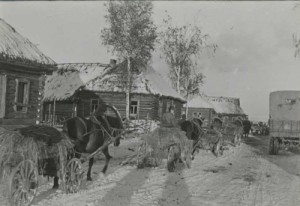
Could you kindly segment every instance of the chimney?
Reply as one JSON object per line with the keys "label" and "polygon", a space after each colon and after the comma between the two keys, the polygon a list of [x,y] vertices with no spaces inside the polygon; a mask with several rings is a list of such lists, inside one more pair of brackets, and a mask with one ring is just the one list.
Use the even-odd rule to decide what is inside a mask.
{"label": "chimney", "polygon": [[110,67],[114,68],[116,65],[117,61],[114,59],[110,59]]}

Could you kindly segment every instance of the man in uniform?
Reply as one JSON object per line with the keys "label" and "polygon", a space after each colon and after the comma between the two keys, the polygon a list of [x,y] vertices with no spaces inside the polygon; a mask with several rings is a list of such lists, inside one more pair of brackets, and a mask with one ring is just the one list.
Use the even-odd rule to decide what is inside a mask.
{"label": "man in uniform", "polygon": [[170,105],[169,112],[163,114],[162,119],[162,125],[160,126],[165,127],[177,127],[179,126],[177,120],[176,121],[174,113],[174,108],[175,107],[171,106]]}

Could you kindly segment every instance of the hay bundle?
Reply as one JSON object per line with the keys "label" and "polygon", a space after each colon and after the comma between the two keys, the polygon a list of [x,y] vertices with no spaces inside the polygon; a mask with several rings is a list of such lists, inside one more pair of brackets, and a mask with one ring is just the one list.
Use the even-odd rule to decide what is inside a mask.
{"label": "hay bundle", "polygon": [[[67,137],[52,127],[46,126],[40,126],[36,125],[32,126],[13,131],[4,129],[0,127],[0,178],[3,177],[4,168],[10,168],[10,169],[18,164],[22,161],[28,159],[32,160],[38,167],[38,160],[43,160],[49,158],[59,158],[61,162],[66,162],[67,152],[73,149],[73,145]],[[57,142],[58,138],[61,141]],[[54,141],[51,141],[53,137]]]}
{"label": "hay bundle", "polygon": [[63,138],[62,134],[56,129],[52,127],[45,125],[34,125],[26,127],[22,128],[19,128],[18,130],[22,136],[32,138],[38,141],[41,141],[47,143],[48,145],[55,144],[61,141]]}
{"label": "hay bundle", "polygon": [[177,128],[167,128],[161,127],[163,128],[158,128],[153,131],[153,132],[146,134],[144,134],[142,138],[146,143],[146,151],[145,151],[142,165],[147,166],[158,166],[162,161],[162,159],[166,159],[168,155],[168,148],[172,145],[177,145],[179,148],[179,155],[183,154],[185,156],[191,154],[192,146],[193,142],[186,137],[185,132],[184,132]]}

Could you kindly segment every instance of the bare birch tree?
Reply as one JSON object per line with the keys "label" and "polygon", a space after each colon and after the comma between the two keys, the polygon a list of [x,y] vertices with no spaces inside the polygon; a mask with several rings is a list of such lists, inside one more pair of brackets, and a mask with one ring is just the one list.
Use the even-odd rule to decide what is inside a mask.
{"label": "bare birch tree", "polygon": [[180,27],[171,25],[171,20],[172,20],[169,16],[168,19],[164,21],[166,29],[161,34],[162,51],[164,55],[166,61],[170,68],[170,78],[172,81],[174,87],[178,92],[182,93],[186,89],[185,85],[189,82],[197,82],[200,76],[191,75],[191,69],[197,65],[196,59],[199,59],[202,52],[214,53],[218,45],[211,44],[207,44],[208,34],[204,34],[198,26],[186,25]]}
{"label": "bare birch tree", "polygon": [[153,6],[152,2],[148,1],[111,1],[106,4],[108,14],[104,16],[109,27],[102,29],[101,37],[104,45],[108,46],[111,51],[127,61],[127,73],[126,71],[127,78],[125,90],[126,96],[126,119],[129,120],[130,100],[131,81],[132,73],[131,75],[132,67],[131,63],[133,59],[142,65],[146,65],[151,58],[151,53],[154,49],[155,43],[157,36],[156,29],[157,29],[152,20]]}

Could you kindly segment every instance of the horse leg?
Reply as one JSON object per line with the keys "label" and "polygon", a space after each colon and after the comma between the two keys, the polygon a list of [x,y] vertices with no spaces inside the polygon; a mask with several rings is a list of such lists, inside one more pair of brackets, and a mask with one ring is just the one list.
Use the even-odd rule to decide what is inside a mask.
{"label": "horse leg", "polygon": [[58,176],[54,176],[54,183],[52,188],[54,189],[58,189],[59,186],[58,181],[59,180]]}
{"label": "horse leg", "polygon": [[91,171],[94,161],[94,157],[93,157],[89,159],[89,166],[87,174],[87,179],[88,181],[92,181],[91,175]]}
{"label": "horse leg", "polygon": [[113,156],[110,156],[108,149],[108,147],[107,147],[103,150],[103,154],[105,155],[106,160],[105,165],[102,170],[102,173],[105,174],[108,167],[109,162],[112,157]]}

